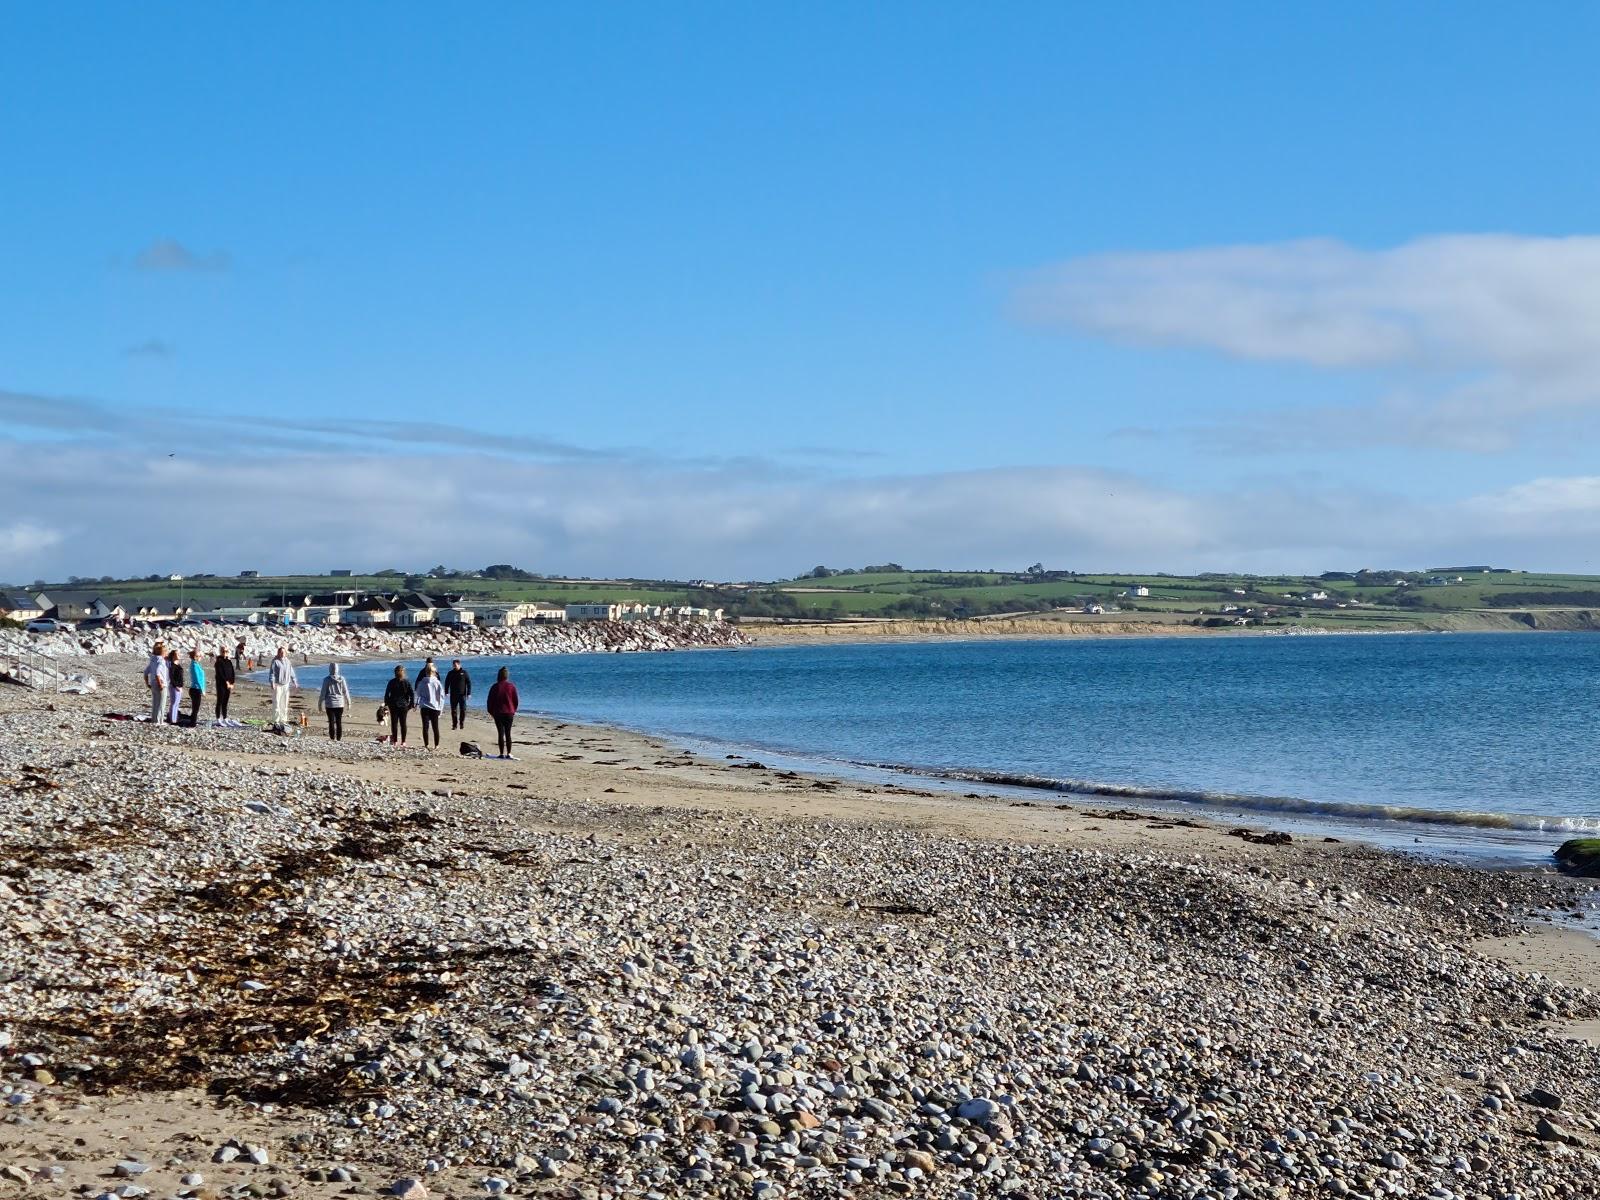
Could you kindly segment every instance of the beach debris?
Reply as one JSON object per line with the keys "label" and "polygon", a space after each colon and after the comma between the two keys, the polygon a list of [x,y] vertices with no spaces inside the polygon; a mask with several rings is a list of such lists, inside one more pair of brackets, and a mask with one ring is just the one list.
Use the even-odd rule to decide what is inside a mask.
{"label": "beach debris", "polygon": [[1236,837],[1248,843],[1253,844],[1274,846],[1291,844],[1294,840],[1288,832],[1274,830],[1263,832],[1258,832],[1241,827],[1228,830],[1229,836]]}

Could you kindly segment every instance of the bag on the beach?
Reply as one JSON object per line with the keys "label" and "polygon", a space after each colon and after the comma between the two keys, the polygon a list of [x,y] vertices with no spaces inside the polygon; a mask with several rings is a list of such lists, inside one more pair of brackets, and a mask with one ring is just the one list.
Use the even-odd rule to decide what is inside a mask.
{"label": "bag on the beach", "polygon": [[469,741],[464,741],[460,743],[459,752],[461,756],[466,756],[478,758],[483,758],[484,754],[477,744]]}

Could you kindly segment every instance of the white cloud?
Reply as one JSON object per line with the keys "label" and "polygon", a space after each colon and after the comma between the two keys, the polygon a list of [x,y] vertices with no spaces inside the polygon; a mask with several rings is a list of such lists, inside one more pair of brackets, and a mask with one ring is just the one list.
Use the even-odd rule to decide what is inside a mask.
{"label": "white cloud", "polygon": [[1079,258],[1035,273],[1016,291],[1017,310],[1024,319],[1134,344],[1210,350],[1236,359],[1303,364],[1320,369],[1377,372],[1386,385],[1382,401],[1303,412],[1281,411],[1244,420],[1232,433],[1257,447],[1375,444],[1436,445],[1483,451],[1504,449],[1519,438],[1528,419],[1586,417],[1600,410],[1600,236],[1549,238],[1504,235],[1454,235],[1419,239],[1391,249],[1366,251],[1330,239]]}
{"label": "white cloud", "polygon": [[1077,569],[1306,571],[1367,565],[1418,565],[1446,559],[1551,567],[1583,565],[1600,529],[1600,480],[1542,480],[1463,503],[1430,503],[1368,493],[1283,486],[1235,492],[1182,491],[1087,467],[1048,467],[849,479],[777,473],[759,465],[705,468],[584,461],[542,463],[473,453],[184,455],[175,458],[85,444],[59,446],[49,456],[0,440],[0,472],[52,519],[51,528],[17,527],[0,537],[0,573],[14,581],[79,574],[401,567],[509,562],[548,572],[759,578],[793,574],[820,562],[839,566],[891,560],[926,566],[1018,568],[1034,561]]}
{"label": "white cloud", "polygon": [[25,520],[0,526],[0,572],[16,572],[18,580],[26,572],[28,563],[42,557],[43,553],[62,542],[62,535],[59,531],[41,526],[31,521]]}

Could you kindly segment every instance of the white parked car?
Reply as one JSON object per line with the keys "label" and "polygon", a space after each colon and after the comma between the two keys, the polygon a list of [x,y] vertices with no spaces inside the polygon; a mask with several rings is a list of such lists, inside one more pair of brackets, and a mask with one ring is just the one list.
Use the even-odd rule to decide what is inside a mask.
{"label": "white parked car", "polygon": [[73,623],[49,618],[42,618],[27,622],[25,631],[39,633],[70,632],[74,630]]}

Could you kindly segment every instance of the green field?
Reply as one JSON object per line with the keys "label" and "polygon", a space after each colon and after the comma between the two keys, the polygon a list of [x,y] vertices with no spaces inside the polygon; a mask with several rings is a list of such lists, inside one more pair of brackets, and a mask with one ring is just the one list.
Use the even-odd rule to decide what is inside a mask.
{"label": "green field", "polygon": [[[309,575],[247,579],[228,577],[170,580],[68,581],[43,588],[100,594],[108,599],[218,608],[272,602],[280,595],[305,595],[352,588],[368,591],[415,590],[464,595],[468,601],[569,603],[615,601],[721,607],[734,617],[806,619],[893,618],[967,618],[1080,611],[1087,602],[1117,607],[1131,620],[1158,613],[1169,619],[1219,623],[1249,614],[1252,622],[1313,624],[1336,628],[1387,628],[1448,625],[1448,616],[1492,609],[1600,608],[1600,576],[1511,572],[1449,572],[1444,584],[1430,583],[1440,572],[1387,572],[1357,577],[1133,574],[912,570],[874,570],[813,575],[765,584],[695,588],[684,582],[646,579],[596,580],[401,576],[397,574],[344,577]],[[1301,600],[1302,595],[1326,591],[1325,601]],[[1150,589],[1147,597],[1126,594],[1138,585]]]}

